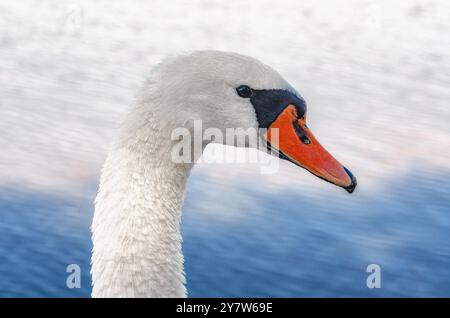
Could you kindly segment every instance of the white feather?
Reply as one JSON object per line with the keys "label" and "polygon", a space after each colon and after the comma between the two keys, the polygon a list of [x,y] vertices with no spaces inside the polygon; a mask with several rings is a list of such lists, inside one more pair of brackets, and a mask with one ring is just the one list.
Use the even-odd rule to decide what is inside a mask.
{"label": "white feather", "polygon": [[105,162],[95,203],[95,211],[92,227],[93,252],[92,261],[93,297],[186,297],[186,292],[180,229],[181,211],[186,181],[193,164],[176,164],[171,159],[171,150],[174,144],[170,137],[172,130],[178,127],[192,129],[194,120],[202,120],[203,128],[214,127],[223,130],[227,128],[257,128],[256,114],[248,99],[239,98],[234,88],[243,84],[260,89],[293,89],[280,75],[267,66],[251,58],[237,54],[212,51],[202,51],[168,59],[154,69],[131,109]]}

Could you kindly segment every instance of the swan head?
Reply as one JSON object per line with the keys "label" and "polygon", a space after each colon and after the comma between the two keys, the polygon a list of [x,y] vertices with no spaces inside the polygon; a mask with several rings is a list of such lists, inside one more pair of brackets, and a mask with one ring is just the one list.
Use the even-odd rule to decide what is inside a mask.
{"label": "swan head", "polygon": [[[190,54],[169,58],[156,67],[143,91],[151,91],[153,100],[157,95],[160,102],[152,102],[152,112],[157,112],[163,123],[172,123],[172,128],[181,127],[192,129],[194,121],[201,120],[203,129],[212,128],[220,130],[224,135],[227,128],[242,128],[245,132],[248,128],[265,131],[261,137],[265,141],[264,145],[279,154],[280,158],[287,160],[307,170],[320,178],[343,188],[352,193],[356,186],[356,179],[349,170],[339,163],[317,140],[306,124],[307,106],[303,98],[280,74],[268,66],[250,57],[233,53],[214,51],[199,51]],[[224,143],[231,144],[226,139]]]}

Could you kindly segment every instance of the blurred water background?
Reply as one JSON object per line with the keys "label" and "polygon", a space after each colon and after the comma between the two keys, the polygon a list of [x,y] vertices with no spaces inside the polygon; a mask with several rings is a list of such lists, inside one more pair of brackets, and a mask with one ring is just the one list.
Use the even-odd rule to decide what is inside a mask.
{"label": "blurred water background", "polygon": [[[183,214],[184,249],[189,296],[450,296],[450,3],[444,0],[376,1],[175,1],[10,1],[0,0],[0,296],[42,296],[65,297],[90,295],[90,225],[100,169],[113,136],[135,93],[152,66],[168,54],[199,49],[218,49],[251,55],[274,67],[305,97],[309,106],[309,125],[325,146],[358,177],[359,186],[352,196],[287,163],[283,163],[276,175],[261,175],[256,164],[201,164],[195,168],[190,178]],[[382,289],[366,288],[366,266],[371,263],[380,264],[382,271]],[[78,263],[82,271],[82,289],[66,288],[66,265]]]}

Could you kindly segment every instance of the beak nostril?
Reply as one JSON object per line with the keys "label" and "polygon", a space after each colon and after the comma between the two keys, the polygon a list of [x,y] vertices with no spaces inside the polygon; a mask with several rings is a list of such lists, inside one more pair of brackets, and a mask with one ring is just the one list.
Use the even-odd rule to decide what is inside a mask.
{"label": "beak nostril", "polygon": [[310,144],[311,142],[309,138],[305,135],[304,135],[300,137],[301,141],[305,144]]}
{"label": "beak nostril", "polygon": [[293,121],[293,126],[297,135],[302,143],[306,145],[310,144],[311,142],[306,133],[296,120]]}

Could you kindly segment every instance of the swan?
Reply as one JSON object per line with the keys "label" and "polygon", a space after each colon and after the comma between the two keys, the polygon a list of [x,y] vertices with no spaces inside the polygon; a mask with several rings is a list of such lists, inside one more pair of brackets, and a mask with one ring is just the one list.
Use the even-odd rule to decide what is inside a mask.
{"label": "swan", "polygon": [[[198,51],[168,58],[154,68],[138,94],[113,143],[102,169],[91,230],[93,246],[91,259],[92,297],[187,297],[181,247],[182,239],[180,231],[181,210],[186,182],[191,169],[201,153],[194,154],[192,162],[174,162],[171,157],[172,149],[177,141],[172,138],[172,130],[181,127],[192,130],[193,122],[200,119],[204,128],[213,127],[223,130],[230,127],[255,128],[270,128],[263,136],[267,146],[275,150],[280,157],[306,169],[318,177],[341,187],[352,193],[356,186],[356,178],[320,145],[306,124],[306,103],[299,93],[273,69],[253,58],[235,53],[212,51]],[[271,133],[273,128],[278,129],[278,138],[274,138]],[[202,141],[202,150],[209,142]]]}

